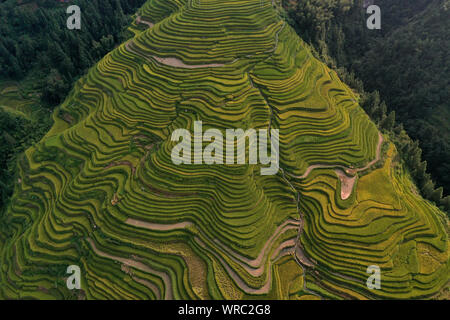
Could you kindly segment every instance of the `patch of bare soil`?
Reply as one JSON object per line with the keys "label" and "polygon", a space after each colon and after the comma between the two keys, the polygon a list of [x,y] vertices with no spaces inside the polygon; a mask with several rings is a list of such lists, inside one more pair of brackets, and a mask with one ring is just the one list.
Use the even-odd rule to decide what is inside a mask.
{"label": "patch of bare soil", "polygon": [[210,64],[192,65],[188,65],[181,61],[180,59],[171,57],[165,58],[154,56],[153,55],[149,56],[144,55],[138,52],[132,48],[132,41],[130,41],[125,44],[125,48],[130,52],[143,57],[148,60],[150,58],[149,57],[155,60],[161,64],[162,64],[174,67],[192,69],[201,68],[218,67],[222,67],[225,65],[223,64]]}
{"label": "patch of bare soil", "polygon": [[190,222],[182,222],[174,224],[159,224],[147,222],[130,218],[128,218],[125,223],[131,225],[151,230],[164,231],[169,231],[181,229],[185,229],[191,226],[193,224]]}
{"label": "patch of bare soil", "polygon": [[151,28],[155,25],[153,23],[145,20],[143,20],[141,16],[137,15],[136,22],[138,24],[144,24],[148,25],[149,28]]}
{"label": "patch of bare soil", "polygon": [[347,176],[342,170],[338,169],[335,170],[335,171],[341,183],[341,199],[345,200],[349,198],[352,192],[353,188],[355,182],[357,177],[356,176],[350,177]]}

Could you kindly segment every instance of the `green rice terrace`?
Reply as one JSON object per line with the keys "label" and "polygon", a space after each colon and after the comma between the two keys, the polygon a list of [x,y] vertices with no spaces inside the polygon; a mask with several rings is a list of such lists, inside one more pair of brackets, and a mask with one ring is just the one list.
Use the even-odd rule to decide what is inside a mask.
{"label": "green rice terrace", "polygon": [[[272,1],[250,0],[149,0],[138,12],[130,29],[135,36],[108,54],[78,82],[65,101],[54,113],[55,124],[41,142],[30,148],[20,160],[15,192],[7,212],[0,222],[0,299],[358,299],[433,298],[448,287],[449,275],[448,219],[438,208],[420,197],[388,136],[383,136],[358,104],[358,96],[342,83],[335,72],[314,57],[309,48],[283,19]],[[194,121],[202,121],[205,128],[279,129],[280,149],[280,170],[276,176],[260,175],[261,165],[201,165],[173,164],[171,133],[178,128],[193,130]],[[69,290],[65,283],[69,264],[81,267],[81,290]],[[370,264],[381,267],[381,290],[370,290],[366,285]]]}

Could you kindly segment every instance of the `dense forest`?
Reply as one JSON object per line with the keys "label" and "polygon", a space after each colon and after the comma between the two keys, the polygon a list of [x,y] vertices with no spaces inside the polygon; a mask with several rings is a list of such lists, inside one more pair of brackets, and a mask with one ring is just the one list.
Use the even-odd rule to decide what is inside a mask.
{"label": "dense forest", "polygon": [[[450,70],[450,0],[297,0],[283,2],[288,21],[302,38],[313,46],[318,56],[338,72],[350,86],[360,93],[363,108],[382,129],[391,131],[401,153],[424,197],[433,201],[449,210],[450,200],[450,124],[450,79],[448,75]],[[382,26],[380,30],[369,30],[366,25],[367,18],[366,7],[370,4],[377,4],[381,9]]]}
{"label": "dense forest", "polygon": [[[102,57],[127,37],[126,28],[131,21],[131,16],[146,0],[84,0],[68,1],[72,4],[77,4],[81,9],[81,30],[68,30],[66,21],[69,16],[66,11],[69,4],[53,0],[39,0],[29,1],[8,0],[0,2],[0,83],[14,81],[20,86],[31,86],[33,94],[39,98],[30,105],[28,115],[21,112],[10,112],[14,107],[8,109],[2,108],[2,96],[0,96],[0,212],[11,193],[14,183],[16,162],[21,153],[43,136],[51,126],[51,112],[54,106],[61,103],[71,89],[74,82]],[[4,94],[0,87],[0,94]]]}
{"label": "dense forest", "polygon": [[21,79],[33,72],[39,75],[43,101],[53,105],[59,104],[69,91],[74,80],[85,72],[91,66],[124,39],[123,30],[129,23],[129,15],[135,12],[137,8],[145,2],[144,0],[86,0],[70,1],[70,4],[78,4],[82,10],[82,30],[69,30],[66,25],[66,21],[69,15],[65,12],[68,5],[54,0],[34,1],[21,1],[21,5],[17,5],[17,0],[4,1],[0,6],[0,63],[1,77]]}

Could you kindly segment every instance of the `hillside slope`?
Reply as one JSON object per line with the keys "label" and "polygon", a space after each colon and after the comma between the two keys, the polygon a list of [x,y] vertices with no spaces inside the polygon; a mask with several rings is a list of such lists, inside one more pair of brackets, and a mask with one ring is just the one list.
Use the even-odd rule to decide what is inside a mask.
{"label": "hillside slope", "polygon": [[[397,117],[403,124],[411,137],[420,141],[420,145],[423,151],[423,157],[427,162],[434,181],[444,189],[444,195],[450,195],[450,120],[450,80],[448,76],[450,69],[450,1],[446,0],[426,1],[426,8],[398,26],[387,30],[393,30],[380,39],[369,39],[370,46],[354,64],[353,68],[370,90],[378,90],[390,109],[395,110]],[[394,15],[408,5],[412,5],[416,11],[422,6],[414,1],[407,3],[396,1],[386,1],[399,5],[402,9],[388,8],[384,9]]]}
{"label": "hillside slope", "polygon": [[[450,135],[449,131],[450,101],[450,81],[448,75],[450,68],[450,36],[450,0],[379,0],[375,1],[359,0],[344,1],[326,0],[283,1],[286,8],[289,22],[303,39],[314,47],[323,60],[335,68],[351,87],[357,89],[364,97],[364,90],[373,95],[375,90],[379,92],[381,102],[387,102],[374,114],[370,114],[372,119],[376,120],[394,112],[399,132],[404,128],[410,137],[418,142],[422,153],[420,161],[408,165],[411,170],[421,172],[422,161],[426,161],[426,171],[430,173],[433,182],[422,174],[413,177],[418,184],[423,195],[446,208],[450,212],[450,197],[440,200],[441,196],[432,196],[425,186],[432,184],[431,192],[442,187],[444,198],[450,191]],[[367,28],[366,21],[369,16],[366,12],[367,5],[373,3],[381,8],[381,30],[371,30]]]}
{"label": "hillside slope", "polygon": [[[129,32],[122,32],[132,21],[131,16],[146,0],[75,0],[67,1],[45,0],[6,0],[0,2],[0,76],[0,212],[4,211],[13,191],[13,182],[16,171],[16,158],[32,145],[40,140],[51,127],[51,113],[55,106],[63,102],[75,82],[103,57],[107,53],[128,38]],[[68,15],[66,11],[69,5],[79,5],[82,9],[82,25],[90,27],[83,27],[79,30],[68,30],[67,25]]]}
{"label": "hillside slope", "polygon": [[[130,29],[137,35],[108,54],[81,80],[54,115],[55,125],[41,142],[27,151],[20,164],[20,176],[10,208],[0,222],[0,245],[1,253],[0,298],[169,299],[236,299],[253,297],[279,299],[344,298],[407,298],[433,296],[448,280],[448,238],[444,214],[417,195],[407,173],[397,160],[395,147],[382,135],[358,105],[357,98],[335,73],[313,57],[309,49],[280,17],[269,1],[251,0],[149,0],[138,13],[137,20]],[[260,176],[260,165],[174,165],[171,159],[171,133],[180,127],[193,131],[194,121],[202,120],[204,128],[280,129],[280,172],[273,176]],[[75,264],[82,269],[82,291],[70,291],[65,287],[66,267]],[[382,271],[382,289],[373,291],[366,287],[368,265],[379,265]],[[144,31],[137,25],[149,27]]]}

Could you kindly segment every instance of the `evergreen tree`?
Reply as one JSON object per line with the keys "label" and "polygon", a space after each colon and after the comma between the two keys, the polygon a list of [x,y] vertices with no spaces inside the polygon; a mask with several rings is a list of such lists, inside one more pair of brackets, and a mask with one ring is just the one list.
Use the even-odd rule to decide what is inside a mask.
{"label": "evergreen tree", "polygon": [[427,162],[425,161],[424,161],[420,163],[420,164],[417,168],[415,175],[416,180],[417,180],[420,185],[423,185],[426,177]]}
{"label": "evergreen tree", "polygon": [[434,191],[434,185],[432,181],[431,180],[427,182],[426,182],[422,189],[422,191],[423,195],[427,198],[430,198],[432,195]]}
{"label": "evergreen tree", "polygon": [[388,116],[384,118],[381,124],[381,127],[384,129],[389,131],[392,130],[395,124],[395,111],[391,111]]}
{"label": "evergreen tree", "polygon": [[443,189],[444,188],[440,187],[436,189],[431,193],[430,199],[436,203],[436,204],[440,204],[441,198],[442,200]]}
{"label": "evergreen tree", "polygon": [[447,196],[441,200],[441,205],[443,205],[445,210],[450,213],[450,196]]}

